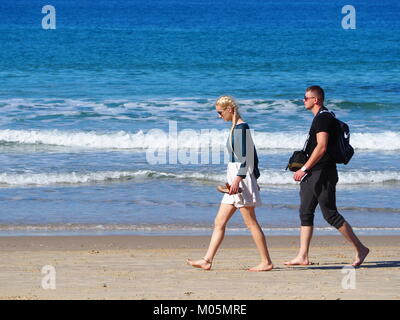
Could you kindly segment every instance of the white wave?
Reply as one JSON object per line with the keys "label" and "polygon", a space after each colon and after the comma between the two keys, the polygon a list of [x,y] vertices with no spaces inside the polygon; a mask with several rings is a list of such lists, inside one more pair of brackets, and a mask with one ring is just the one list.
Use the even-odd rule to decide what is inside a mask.
{"label": "white wave", "polygon": [[[116,182],[139,179],[157,179],[188,180],[199,181],[202,183],[223,183],[226,179],[225,173],[216,173],[187,172],[181,173],[163,172],[148,170],[139,170],[135,171],[109,171],[89,172],[49,173],[0,173],[0,185],[7,186],[49,185],[66,184],[70,184],[75,185],[93,183]],[[349,171],[345,172],[339,172],[339,185],[376,185],[374,184],[400,183],[400,172],[396,171]],[[299,183],[293,180],[293,175],[290,171],[262,170],[258,183],[265,186],[272,185],[294,185]]]}
{"label": "white wave", "polygon": [[94,132],[70,132],[55,130],[0,130],[0,141],[27,144],[40,144],[75,147],[90,148],[108,148],[131,149],[142,149],[146,147],[144,134],[142,131],[132,134],[122,131],[109,134],[101,134]]}
{"label": "white wave", "polygon": [[400,183],[400,171],[392,171],[386,170],[384,171],[353,171],[339,172],[339,184],[373,184],[394,183]]}
{"label": "white wave", "polygon": [[[400,172],[396,171],[347,171],[343,172],[338,172],[339,180],[338,185],[369,185],[391,183],[400,183]],[[263,170],[258,181],[260,184],[269,185],[274,185],[297,184],[293,179],[293,172],[283,172],[277,171]]]}
{"label": "white wave", "polygon": [[[68,184],[80,184],[102,182],[132,177],[132,173],[128,172],[120,172],[107,171],[103,172],[79,173],[74,172],[68,173],[0,173],[0,184],[8,185],[12,186],[39,185]],[[140,176],[142,172],[138,171],[136,176]]]}
{"label": "white wave", "polygon": [[141,130],[135,133],[131,133],[124,131],[120,131],[113,133],[81,132],[71,132],[55,130],[8,130],[0,130],[0,141],[24,144],[39,144],[87,148],[124,149],[151,149],[171,147],[172,148],[193,148],[197,147],[198,151],[201,148],[215,147],[224,148],[228,134],[228,130],[206,130],[203,134],[199,131],[190,129],[178,130],[177,142],[169,138],[169,132],[165,132],[160,129],[154,129],[150,130],[145,133]]}
{"label": "white wave", "polygon": [[[400,132],[386,131],[385,132],[373,133],[351,133],[350,143],[355,149],[366,150],[376,150],[389,151],[400,150]],[[306,134],[286,133],[288,132],[275,133],[255,132],[255,136],[254,138],[257,149],[301,149],[303,146],[306,139]]]}
{"label": "white wave", "polygon": [[[88,148],[137,149],[166,148],[166,147],[182,149],[190,148],[195,151],[203,150],[206,148],[218,148],[223,151],[230,130],[205,129],[203,130],[185,129],[181,130],[178,126],[176,140],[172,139],[168,131],[164,131],[160,129],[153,129],[146,132],[141,130],[135,133],[121,131],[110,133],[100,133],[96,132],[48,130],[0,130],[0,141],[24,144],[39,144]],[[267,132],[253,131],[254,139],[257,149],[261,150],[276,149],[288,149],[293,150],[302,148],[306,137],[306,133],[278,132]],[[394,151],[392,150],[400,150],[400,132],[387,131],[378,133],[352,133],[351,138],[351,143],[355,149]]]}
{"label": "white wave", "polygon": [[386,151],[395,150],[400,150],[400,132],[386,131],[379,133],[351,133],[350,141],[354,148],[358,149],[381,150],[388,150]]}
{"label": "white wave", "polygon": [[86,172],[81,173],[77,172],[63,173],[0,173],[0,185],[15,186],[43,185],[66,184],[79,184],[96,183],[116,181],[124,181],[132,179],[158,179],[162,178],[177,179],[186,179],[210,181],[223,181],[225,175],[221,175],[203,174],[195,172],[184,174],[177,174],[165,172],[160,172],[149,170],[138,170],[136,171],[112,171]]}

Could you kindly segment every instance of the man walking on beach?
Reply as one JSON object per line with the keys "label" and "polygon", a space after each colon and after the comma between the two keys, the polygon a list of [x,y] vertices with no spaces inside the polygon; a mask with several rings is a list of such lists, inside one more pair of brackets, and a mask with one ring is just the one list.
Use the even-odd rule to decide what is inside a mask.
{"label": "man walking on beach", "polygon": [[355,267],[361,265],[369,252],[369,249],[363,245],[354,233],[351,227],[337,210],[336,205],[336,185],[338,181],[338,176],[336,164],[330,157],[328,152],[329,146],[336,140],[335,134],[336,122],[333,115],[324,106],[324,92],[322,88],[318,86],[307,87],[304,99],[305,108],[314,114],[314,118],[309,133],[309,139],[306,150],[309,159],[302,168],[295,172],[294,177],[294,181],[301,181],[300,186],[300,196],[301,200],[300,211],[301,228],[300,241],[300,249],[298,255],[292,260],[284,263],[287,265],[306,265],[310,264],[308,254],[313,231],[313,225],[315,208],[319,204],[324,217],[326,221],[340,231],[345,238],[354,246],[357,252],[355,260],[352,265]]}

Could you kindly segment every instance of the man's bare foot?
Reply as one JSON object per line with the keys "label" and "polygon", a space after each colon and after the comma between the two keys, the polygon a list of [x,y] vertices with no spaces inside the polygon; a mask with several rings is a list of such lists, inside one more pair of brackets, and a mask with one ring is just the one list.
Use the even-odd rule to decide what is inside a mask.
{"label": "man's bare foot", "polygon": [[187,264],[188,264],[194,267],[199,268],[206,270],[210,270],[211,268],[212,262],[208,260],[203,258],[203,259],[198,260],[194,261],[190,259],[188,259],[186,260]]}
{"label": "man's bare foot", "polygon": [[353,267],[357,267],[361,265],[364,261],[370,250],[366,247],[365,247],[359,252],[357,252],[356,257],[356,259],[352,265]]}
{"label": "man's bare foot", "polygon": [[308,258],[297,257],[290,261],[284,262],[284,265],[288,266],[303,265],[310,265]]}
{"label": "man's bare foot", "polygon": [[260,263],[260,264],[256,266],[249,269],[248,270],[248,271],[257,272],[261,272],[268,271],[272,270],[274,266],[271,264],[264,263]]}

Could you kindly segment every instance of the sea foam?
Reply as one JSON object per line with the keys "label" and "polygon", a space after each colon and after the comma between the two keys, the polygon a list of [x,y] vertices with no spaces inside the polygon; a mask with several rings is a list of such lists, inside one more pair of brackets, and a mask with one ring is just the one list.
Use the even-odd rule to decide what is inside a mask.
{"label": "sea foam", "polygon": [[[7,130],[0,130],[0,142],[5,142],[23,144],[37,144],[76,147],[91,149],[140,149],[144,150],[162,148],[184,148],[198,149],[207,147],[210,148],[224,148],[228,134],[228,130],[195,130],[187,129],[177,131],[177,141],[172,140],[168,131],[164,131],[160,129],[155,129],[146,131],[140,130],[136,132],[121,131],[106,133],[91,131],[34,130]],[[378,151],[393,151],[400,150],[400,132],[386,131],[377,133],[367,132],[359,132],[351,133],[351,144],[356,149]],[[254,139],[255,144],[258,150],[278,149],[287,150],[301,149],[305,141],[307,134],[303,132],[298,133],[292,132],[269,132],[253,131]]]}
{"label": "sea foam", "polygon": [[[179,173],[149,170],[137,170],[135,171],[100,171],[96,172],[32,173],[12,173],[6,172],[0,173],[0,185],[7,186],[17,186],[70,184],[73,185],[120,182],[140,180],[160,179],[196,181],[204,184],[215,183],[223,183],[226,179],[225,173],[204,173],[193,171]],[[339,172],[339,185],[366,185],[389,184],[396,184],[400,183],[400,172],[396,171],[365,171],[356,170],[352,171]],[[257,182],[261,185],[294,185],[299,183],[293,180],[293,173],[289,171],[261,170],[261,175]]]}

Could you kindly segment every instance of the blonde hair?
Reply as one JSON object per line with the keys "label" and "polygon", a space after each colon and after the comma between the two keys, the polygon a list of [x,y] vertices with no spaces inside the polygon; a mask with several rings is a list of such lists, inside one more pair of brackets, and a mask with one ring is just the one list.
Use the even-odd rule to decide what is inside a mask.
{"label": "blonde hair", "polygon": [[230,130],[230,145],[232,145],[232,137],[235,125],[239,118],[241,118],[239,111],[238,105],[233,97],[229,96],[220,96],[216,101],[215,105],[220,107],[224,110],[230,107],[233,109],[233,113],[232,126]]}

